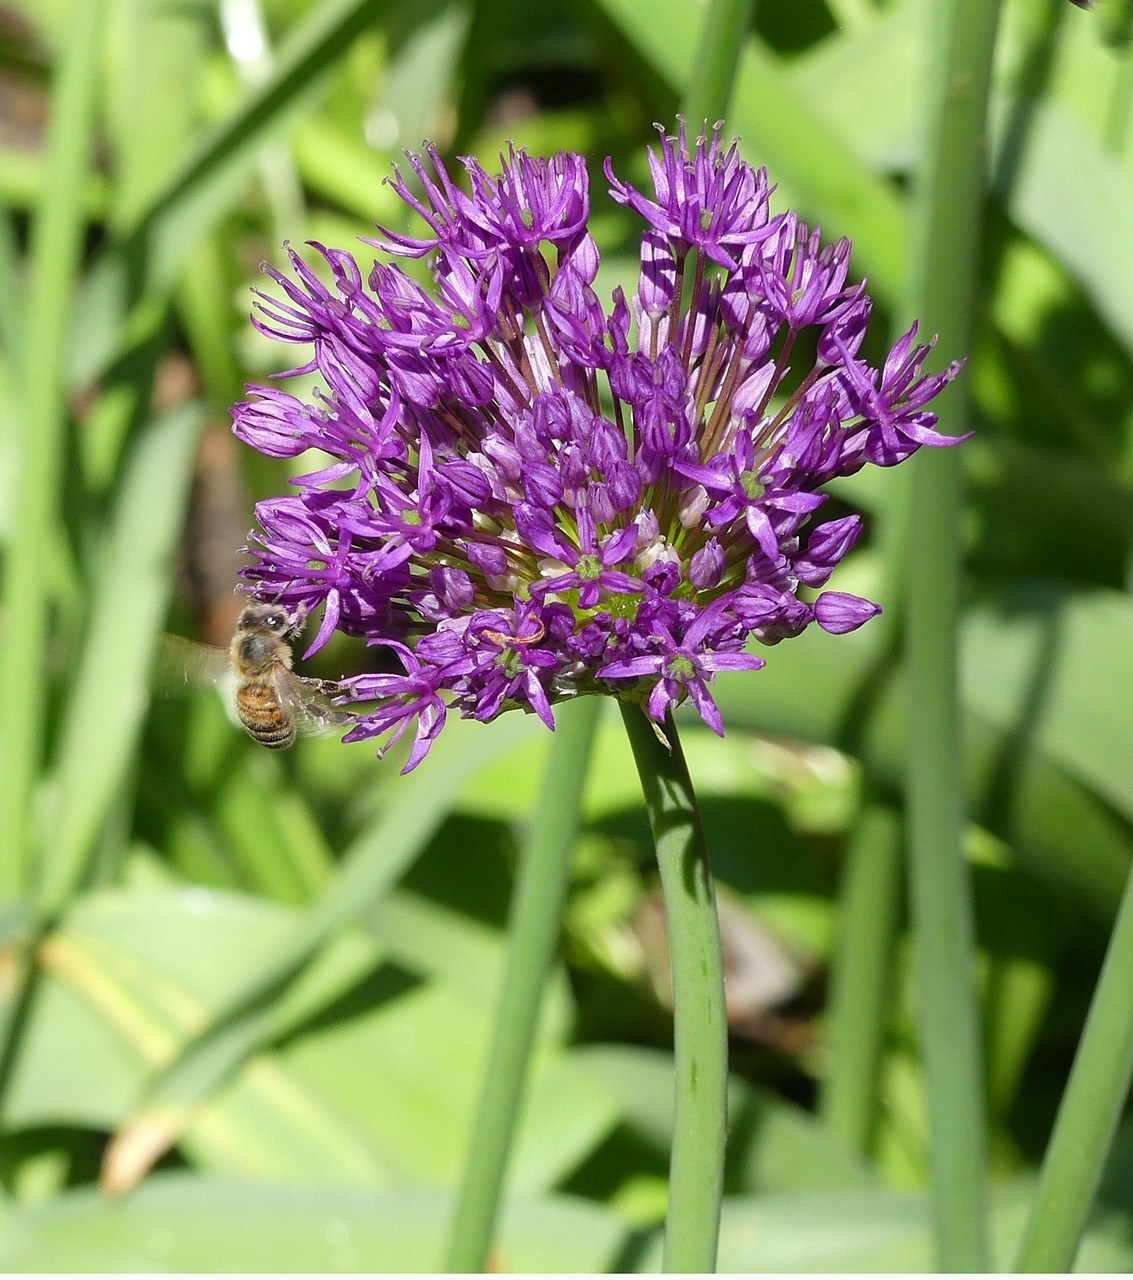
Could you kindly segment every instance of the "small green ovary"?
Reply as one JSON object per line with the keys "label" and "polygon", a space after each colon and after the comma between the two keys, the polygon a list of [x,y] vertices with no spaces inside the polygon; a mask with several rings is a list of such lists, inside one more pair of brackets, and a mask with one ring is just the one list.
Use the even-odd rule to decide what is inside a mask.
{"label": "small green ovary", "polygon": [[696,671],[692,658],[683,654],[678,654],[668,659],[666,666],[666,672],[670,678],[686,683],[695,677]]}
{"label": "small green ovary", "polygon": [[631,621],[635,620],[643,598],[640,594],[632,594],[612,593],[603,601],[603,607],[611,616]]}
{"label": "small green ovary", "polygon": [[750,500],[754,501],[763,497],[766,492],[766,487],[759,478],[758,473],[751,471],[745,471],[739,477],[739,484],[746,497]]}
{"label": "small green ovary", "polygon": [[496,663],[505,673],[509,679],[513,679],[519,675],[523,669],[523,662],[521,653],[516,649],[508,647],[501,651],[496,658]]}
{"label": "small green ovary", "polygon": [[583,626],[593,621],[601,613],[615,618],[624,619],[632,623],[636,619],[643,597],[639,594],[604,593],[598,605],[589,609],[583,609],[578,606],[577,592],[572,592],[570,598],[575,614],[578,626]]}
{"label": "small green ovary", "polygon": [[581,555],[576,566],[576,573],[581,581],[593,581],[598,579],[601,575],[603,567],[598,556],[591,553]]}

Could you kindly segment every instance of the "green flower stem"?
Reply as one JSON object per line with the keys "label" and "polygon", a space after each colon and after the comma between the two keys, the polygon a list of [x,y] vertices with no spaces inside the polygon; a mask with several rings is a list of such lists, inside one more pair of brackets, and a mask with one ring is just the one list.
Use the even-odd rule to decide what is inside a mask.
{"label": "green flower stem", "polygon": [[85,228],[84,193],[89,172],[97,77],[103,53],[101,37],[106,0],[88,0],[72,6],[54,83],[44,191],[31,236],[31,285],[23,344],[21,462],[15,493],[14,531],[8,549],[3,599],[6,622],[0,634],[0,664],[7,690],[0,702],[0,739],[5,744],[0,779],[0,898],[15,894],[24,886],[28,868],[28,810],[43,751],[46,677],[44,663],[51,585],[44,567],[45,553],[56,541],[66,422],[64,363]]}
{"label": "green flower stem", "polygon": [[[657,855],[668,922],[673,981],[676,1088],[674,1136],[670,1159],[669,1199],[663,1267],[669,1272],[712,1271],[716,1260],[726,1134],[727,1038],[722,952],[711,870],[694,792],[671,714],[664,729],[671,749],[663,745],[641,707],[620,704],[641,781]],[[694,133],[724,117],[731,104],[736,74],[756,0],[709,0],[680,108]]]}
{"label": "green flower stem", "polygon": [[715,1268],[726,1135],[727,1035],[722,949],[712,876],[697,801],[671,714],[662,729],[669,745],[662,742],[642,707],[622,702],[621,709],[640,778],[658,861],[669,932],[673,992],[676,1083],[674,1137],[670,1160],[669,1205],[665,1234],[664,1267],[665,1272],[709,1272]]}
{"label": "green flower stem", "polygon": [[682,109],[694,136],[706,121],[709,127],[725,116],[729,108],[736,71],[754,8],[754,0],[710,0],[703,20],[691,74],[682,102]]}
{"label": "green flower stem", "polygon": [[[926,450],[911,462],[907,627],[910,676],[909,809],[911,897],[931,1135],[932,1193],[938,1269],[980,1272],[987,1264],[984,1086],[977,1005],[970,877],[961,847],[965,808],[960,771],[962,751],[956,682],[956,643],[961,577],[959,538],[963,514],[962,457],[955,450]],[[985,127],[999,0],[938,0],[929,44],[928,97],[922,168],[915,195],[912,309],[950,358],[970,351],[972,343],[985,189]],[[969,376],[951,390],[942,415],[944,431],[956,435],[966,429]]]}
{"label": "green flower stem", "polygon": [[[512,1142],[544,984],[558,932],[571,846],[577,829],[577,812],[601,701],[589,697],[562,708],[532,838],[523,860],[512,913],[509,953],[498,1022],[454,1220],[448,1255],[448,1271],[481,1271],[486,1264],[502,1194],[506,1163]],[[695,131],[703,120],[711,124],[727,112],[742,44],[754,9],[754,0],[710,0],[682,108]],[[714,1260],[716,1225],[712,1229],[712,1256]],[[713,1222],[718,1223],[718,1188]],[[686,790],[695,810],[691,787]]]}
{"label": "green flower stem", "polygon": [[829,1061],[820,1096],[820,1113],[831,1129],[856,1151],[866,1153],[876,1117],[881,1062],[889,1016],[893,968],[892,963],[899,912],[902,872],[899,820],[892,811],[874,803],[863,811],[849,846],[843,880],[828,1018]]}
{"label": "green flower stem", "polygon": [[544,988],[557,944],[570,864],[595,731],[604,700],[592,695],[566,703],[557,710],[557,728],[552,740],[543,787],[520,864],[509,924],[509,945],[496,1025],[449,1243],[447,1270],[459,1273],[485,1271],[503,1192],[506,1167],[520,1113],[529,1059],[534,1044]]}
{"label": "green flower stem", "polygon": [[1084,1229],[1133,1077],[1133,1003],[1129,994],[1129,975],[1133,970],[1133,873],[1128,878],[1098,984],[1044,1160],[1036,1197],[1027,1223],[1015,1270],[1022,1272],[1071,1272]]}

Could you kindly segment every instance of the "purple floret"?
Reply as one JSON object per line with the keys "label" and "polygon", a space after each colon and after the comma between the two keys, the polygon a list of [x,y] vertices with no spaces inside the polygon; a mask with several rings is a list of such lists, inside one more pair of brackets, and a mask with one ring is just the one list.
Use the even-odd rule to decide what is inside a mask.
{"label": "purple floret", "polygon": [[717,670],[757,670],[765,661],[752,650],[798,634],[812,622],[837,635],[854,629],[878,612],[878,605],[839,591],[814,596],[862,533],[857,515],[813,526],[823,483],[868,465],[893,466],[924,445],[947,445],[927,404],[959,371],[922,372],[931,344],[916,344],[916,326],[897,342],[879,370],[859,355],[872,308],[862,286],[848,283],[849,242],[829,245],[791,213],[771,213],[769,181],[713,132],[690,145],[683,126],[650,157],[654,191],[644,195],[606,169],[614,199],[644,219],[638,292],[604,309],[593,289],[600,256],[588,229],[590,203],[585,160],[565,152],[543,161],[511,149],[498,176],[464,159],[468,190],[459,188],[434,150],[408,157],[414,184],[397,173],[393,188],[426,224],[416,239],[384,229],[370,242],[390,258],[429,258],[435,287],[428,291],[387,261],[365,273],[351,254],[314,244],[326,267],[318,273],[292,252],[293,273],[271,272],[283,296],[261,298],[256,324],[268,336],[309,348],[311,358],[281,377],[317,371],[326,385],[311,405],[276,387],[254,387],[233,413],[237,435],[273,458],[320,450],[326,465],[295,480],[299,493],[259,503],[247,578],[255,595],[297,609],[326,605],[312,652],[338,629],[381,647],[397,670],[347,681],[348,698],[364,704],[350,739],[379,738],[383,749],[412,731],[408,770],[423,760],[450,710],[485,721],[513,707],[532,712],[553,728],[556,702],[600,692],[640,703],[657,723],[687,697],[716,733],[724,728],[709,688]]}

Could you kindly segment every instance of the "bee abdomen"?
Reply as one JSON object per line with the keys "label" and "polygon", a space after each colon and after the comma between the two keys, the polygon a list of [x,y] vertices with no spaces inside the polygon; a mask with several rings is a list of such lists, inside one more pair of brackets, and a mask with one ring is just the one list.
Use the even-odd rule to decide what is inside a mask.
{"label": "bee abdomen", "polygon": [[286,749],[295,742],[296,732],[294,721],[281,706],[277,695],[272,685],[249,682],[239,687],[236,692],[236,708],[242,722],[249,733],[260,745],[270,749]]}

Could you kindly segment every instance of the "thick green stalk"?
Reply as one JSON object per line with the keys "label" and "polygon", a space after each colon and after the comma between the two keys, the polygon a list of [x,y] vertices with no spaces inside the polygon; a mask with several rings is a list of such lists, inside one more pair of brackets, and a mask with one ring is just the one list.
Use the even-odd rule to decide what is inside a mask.
{"label": "thick green stalk", "polygon": [[[956,645],[961,577],[959,537],[963,508],[961,458],[957,450],[926,450],[912,462],[907,617],[910,678],[909,808],[911,889],[923,1047],[928,1084],[932,1157],[932,1198],[939,1270],[983,1271],[987,1263],[984,1087],[976,994],[970,878],[961,848],[965,808],[960,770],[962,750],[956,681]],[[986,115],[999,0],[938,0],[929,49],[927,128],[915,199],[912,308],[949,358],[968,353],[972,344],[985,187]],[[952,435],[967,429],[967,378],[949,392],[941,426]]]}
{"label": "thick green stalk", "polygon": [[570,858],[578,829],[580,806],[602,699],[586,696],[559,708],[542,791],[520,864],[509,925],[509,945],[496,1025],[449,1244],[447,1268],[452,1273],[485,1271],[501,1202],[507,1161],[517,1126],[544,990],[559,935],[561,912],[567,889]]}
{"label": "thick green stalk", "polygon": [[829,1060],[820,1095],[820,1113],[831,1129],[853,1148],[865,1154],[876,1117],[880,1068],[890,1008],[893,954],[899,911],[902,865],[899,821],[892,811],[874,803],[862,813],[849,846],[841,894],[828,1019]]}
{"label": "thick green stalk", "polygon": [[756,0],[710,0],[701,25],[699,40],[687,88],[682,101],[682,110],[694,134],[706,122],[709,127],[726,115],[730,105],[736,72]]}
{"label": "thick green stalk", "polygon": [[697,802],[671,714],[663,727],[664,742],[640,705],[620,704],[640,779],[657,856],[668,925],[673,989],[676,1086],[674,1136],[670,1159],[669,1204],[665,1233],[664,1268],[666,1272],[709,1272],[715,1268],[726,1135],[727,1037],[722,949],[711,870]]}
{"label": "thick green stalk", "polygon": [[1133,1003],[1129,996],[1129,976],[1133,969],[1133,874],[1128,878],[1106,957],[1045,1156],[1037,1194],[1029,1216],[1015,1270],[1022,1272],[1067,1272],[1071,1271],[1117,1125],[1121,1118],[1133,1074]]}
{"label": "thick green stalk", "polygon": [[[577,812],[598,713],[598,700],[588,699],[562,709],[531,843],[525,853],[513,908],[508,963],[497,1025],[456,1212],[448,1256],[449,1271],[481,1271],[486,1263],[502,1194],[506,1163],[514,1134],[543,987],[557,935],[571,847],[577,828]],[[710,0],[682,108],[695,130],[726,115],[739,59],[755,0]]]}
{"label": "thick green stalk", "polygon": [[0,701],[0,739],[4,744],[4,764],[0,774],[0,897],[16,894],[24,883],[27,869],[28,809],[43,750],[46,680],[44,659],[48,628],[50,581],[44,567],[46,550],[55,541],[64,449],[65,421],[64,360],[85,231],[84,192],[89,171],[96,84],[101,57],[105,0],[85,0],[72,6],[53,91],[45,188],[32,231],[30,292],[24,340],[25,359],[22,380],[22,454],[13,533],[8,550],[3,598],[6,623],[0,636],[0,670],[4,671],[5,692]]}

